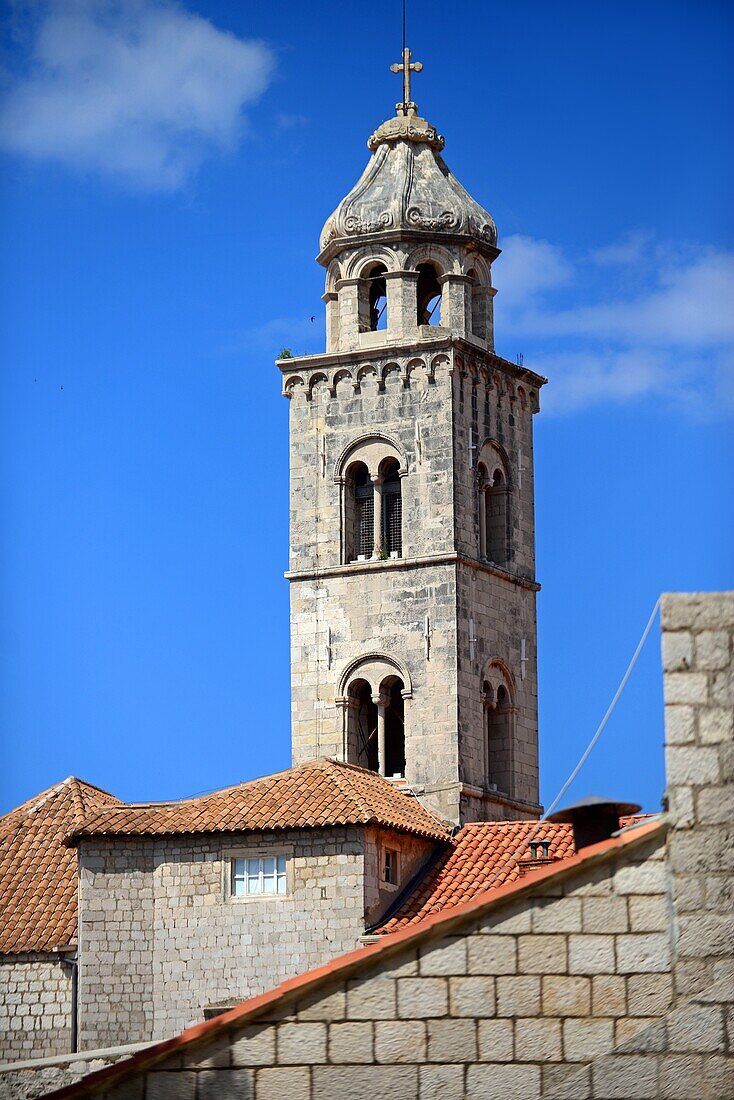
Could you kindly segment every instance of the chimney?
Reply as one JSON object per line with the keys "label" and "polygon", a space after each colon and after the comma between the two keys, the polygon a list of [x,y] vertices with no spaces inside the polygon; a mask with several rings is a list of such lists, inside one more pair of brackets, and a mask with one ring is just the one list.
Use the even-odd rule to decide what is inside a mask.
{"label": "chimney", "polygon": [[609,838],[620,829],[620,817],[637,813],[641,808],[638,804],[615,801],[594,796],[589,796],[549,815],[547,821],[559,823],[571,823],[573,828],[574,844],[576,851]]}

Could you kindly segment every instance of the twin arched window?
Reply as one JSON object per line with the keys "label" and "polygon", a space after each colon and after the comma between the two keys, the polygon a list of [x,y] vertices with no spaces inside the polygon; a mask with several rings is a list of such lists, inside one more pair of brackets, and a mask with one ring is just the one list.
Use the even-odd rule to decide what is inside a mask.
{"label": "twin arched window", "polygon": [[367,680],[359,678],[350,683],[348,691],[348,757],[350,761],[390,778],[401,777],[405,774],[404,682],[398,676],[388,676],[382,682],[375,696]]}
{"label": "twin arched window", "polygon": [[514,716],[515,712],[509,678],[499,666],[492,665],[487,671],[482,687],[482,695],[484,720],[485,768],[485,785],[512,796],[514,784],[514,763],[513,756],[514,734]]}
{"label": "twin arched window", "polygon": [[375,474],[371,473],[367,463],[361,460],[353,461],[347,468],[344,483],[344,562],[349,562],[400,557],[402,553],[402,503],[400,465],[397,458],[390,456],[380,461]]}
{"label": "twin arched window", "polygon": [[481,558],[499,565],[506,565],[510,557],[510,535],[509,490],[508,481],[504,463],[499,454],[492,447],[485,447],[477,467],[479,518],[479,549]]}

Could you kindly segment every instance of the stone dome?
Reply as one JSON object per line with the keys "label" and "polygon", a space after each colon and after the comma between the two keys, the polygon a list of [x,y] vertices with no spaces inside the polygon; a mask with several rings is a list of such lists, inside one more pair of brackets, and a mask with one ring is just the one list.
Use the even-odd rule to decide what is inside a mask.
{"label": "stone dome", "polygon": [[324,261],[345,246],[366,242],[378,236],[409,236],[454,237],[471,240],[496,254],[497,230],[494,220],[468,193],[453,175],[440,155],[445,139],[424,119],[411,113],[400,114],[382,124],[367,142],[372,156],[359,180],[324,224],[320,242]]}

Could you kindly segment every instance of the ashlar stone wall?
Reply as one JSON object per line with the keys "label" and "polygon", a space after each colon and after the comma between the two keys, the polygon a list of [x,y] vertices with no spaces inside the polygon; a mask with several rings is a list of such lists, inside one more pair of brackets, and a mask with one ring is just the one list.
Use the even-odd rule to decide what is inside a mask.
{"label": "ashlar stone wall", "polygon": [[[336,828],[327,831],[301,830],[273,834],[129,841],[83,840],[81,847],[79,1022],[80,1050],[171,1036],[202,1019],[206,1007],[236,1003],[355,948],[365,927],[365,913],[374,921],[430,852],[433,844],[387,831]],[[232,898],[230,887],[230,859],[277,854],[287,856],[288,893],[283,896]],[[396,888],[379,882],[381,853],[385,844],[400,852],[401,880]]]}
{"label": "ashlar stone wall", "polygon": [[[670,945],[665,889],[664,835],[662,831],[629,852],[531,892],[521,900],[454,925],[448,935],[402,946],[312,992],[285,996],[275,1015],[234,1028],[215,1042],[163,1062],[146,1072],[146,1095],[204,1097],[247,1095],[255,1100],[332,1100],[336,1097],[437,1100],[509,1100],[586,1095],[565,1090],[568,1079],[591,1081],[590,1063],[600,1054],[635,1043],[666,1015],[672,996]],[[106,1093],[110,1098],[143,1096],[138,1078]],[[607,1098],[628,1096],[608,1081]]]}
{"label": "ashlar stone wall", "polygon": [[30,1058],[67,1054],[71,1051],[72,989],[72,965],[56,956],[40,954],[3,956],[0,960],[0,1062]]}

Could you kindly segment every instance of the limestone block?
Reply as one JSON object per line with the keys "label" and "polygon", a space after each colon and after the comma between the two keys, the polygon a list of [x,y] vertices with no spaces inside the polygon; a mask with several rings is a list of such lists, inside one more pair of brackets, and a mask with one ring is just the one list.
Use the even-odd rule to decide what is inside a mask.
{"label": "limestone block", "polygon": [[168,1071],[152,1071],[147,1074],[145,1083],[146,1097],[150,1100],[194,1100],[196,1089],[196,1076],[195,1072]]}
{"label": "limestone block", "polygon": [[236,1036],[231,1042],[231,1061],[233,1066],[252,1066],[272,1064],[275,1060],[275,1030],[273,1026],[251,1025],[237,1031]]}
{"label": "limestone block", "polygon": [[346,1012],[346,996],[344,988],[340,987],[325,995],[317,995],[298,1003],[297,1012],[299,1020],[313,1021],[344,1020]]}
{"label": "limestone block", "polygon": [[297,1067],[278,1067],[264,1068],[257,1070],[255,1100],[302,1100],[310,1100],[310,1070],[306,1067]]}
{"label": "limestone block", "polygon": [[560,1061],[562,1057],[562,1036],[560,1019],[530,1018],[520,1018],[515,1021],[515,1060],[520,1062],[527,1061]]}
{"label": "limestone block", "polygon": [[668,1033],[665,1019],[657,1019],[650,1017],[640,1017],[616,1020],[615,1029],[615,1045],[619,1053],[660,1052],[666,1050],[668,1043]]}
{"label": "limestone block", "polygon": [[[561,933],[580,932],[582,928],[582,902],[580,898],[567,897],[559,898],[539,899],[532,908],[532,929],[534,933]],[[522,958],[522,941],[520,941],[521,956]]]}
{"label": "limestone block", "polygon": [[696,708],[692,706],[676,704],[678,705],[666,705],[665,710],[665,740],[667,745],[692,744],[696,739]]}
{"label": "limestone block", "polygon": [[588,1100],[591,1095],[591,1066],[575,1064],[550,1064],[542,1067],[542,1096],[554,1100]]}
{"label": "limestone block", "polygon": [[565,1061],[590,1061],[610,1052],[614,1046],[614,1021],[610,1019],[564,1019],[563,1024],[563,1053]]}
{"label": "limestone block", "polygon": [[673,746],[668,747],[666,753],[666,771],[668,784],[672,786],[685,785],[700,786],[717,784],[720,780],[720,772],[718,752],[714,746]]}
{"label": "limestone block", "polygon": [[468,970],[470,974],[481,974],[494,975],[511,974],[517,972],[517,947],[516,938],[509,936],[489,936],[477,935],[468,940]]}
{"label": "limestone block", "polygon": [[543,976],[542,981],[542,1011],[545,1016],[585,1016],[589,1014],[591,1005],[591,981],[589,977],[571,976]]}
{"label": "limestone block", "polygon": [[478,1035],[479,1057],[480,1061],[502,1062],[514,1060],[514,1022],[508,1018],[501,1020],[480,1020],[478,1026]]}
{"label": "limestone block", "polygon": [[638,974],[656,972],[666,972],[670,966],[670,946],[667,933],[646,933],[641,934],[617,935],[616,940],[617,968],[619,973]]}
{"label": "limestone block", "polygon": [[694,663],[693,648],[693,635],[687,631],[678,631],[674,632],[666,631],[662,637],[662,650],[663,668],[665,672],[671,672],[691,669]]}
{"label": "limestone block", "polygon": [[615,937],[611,935],[590,934],[570,935],[568,945],[569,960],[568,973],[573,974],[606,974],[615,972]]}
{"label": "limestone block", "polygon": [[734,741],[734,711],[729,707],[707,707],[699,712],[698,723],[700,741],[705,744],[715,744]]}
{"label": "limestone block", "polygon": [[628,931],[628,914],[626,897],[612,897],[606,898],[583,898],[583,904],[582,928],[584,932],[594,934],[605,934]]}
{"label": "limestone block", "polygon": [[470,1062],[477,1061],[477,1028],[474,1020],[466,1019],[446,1019],[444,1020],[429,1020],[427,1024],[428,1032],[428,1060],[436,1063]]}
{"label": "limestone block", "polygon": [[[704,1061],[701,1056],[691,1055],[668,1055],[662,1062],[660,1080],[660,1096],[667,1100],[689,1100],[693,1097],[698,1098],[703,1095],[704,1069]],[[726,1094],[722,1094],[721,1100],[723,1100]]]}
{"label": "limestone block", "polygon": [[428,976],[449,975],[464,975],[467,970],[467,957],[466,936],[444,939],[420,952],[420,974]]}
{"label": "limestone block", "polygon": [[442,978],[403,978],[398,980],[398,1015],[404,1019],[421,1019],[431,1017],[440,1017],[448,1014],[448,982]]}
{"label": "limestone block", "polygon": [[527,1064],[518,1066],[499,1064],[491,1064],[468,1066],[467,1071],[467,1083],[466,1100],[486,1100],[490,1097],[494,1100],[517,1100],[521,1097],[525,1100],[539,1100],[541,1092],[540,1067]]}
{"label": "limestone block", "polygon": [[419,1100],[456,1100],[464,1095],[464,1070],[462,1066],[450,1065],[427,1065],[419,1067]]}
{"label": "limestone block", "polygon": [[[312,1072],[312,1100],[335,1100],[339,1098],[358,1100],[401,1100],[418,1095],[418,1067],[405,1065],[374,1065],[370,1066],[315,1066]],[[278,1100],[284,1100],[284,1094]]]}
{"label": "limestone block", "polygon": [[535,934],[528,936],[520,936],[518,940],[519,952],[519,972],[524,973],[564,973],[567,969],[567,941],[564,935],[549,935]]}
{"label": "limestone block", "polygon": [[711,1005],[707,1006],[693,1004],[674,1009],[668,1016],[670,1050],[677,1053],[723,1052],[725,1045],[723,1011],[720,1006]]}
{"label": "limestone block", "polygon": [[635,1055],[611,1055],[593,1062],[592,1069],[594,1096],[608,1100],[648,1100],[657,1095],[658,1079],[658,1066],[657,1059],[651,1056]]}
{"label": "limestone block", "polygon": [[[255,1095],[254,1084],[254,1071],[247,1069],[219,1069],[201,1071],[196,1074],[197,1084],[197,1100],[254,1100]],[[171,1093],[171,1100],[175,1094]],[[180,1076],[175,1074],[171,1076]]]}
{"label": "limestone block", "polygon": [[541,977],[533,976],[519,975],[515,976],[497,978],[496,988],[497,994],[497,1015],[502,1017],[531,1016],[539,1013],[541,1009]]}
{"label": "limestone block", "polygon": [[329,1028],[329,1060],[334,1063],[369,1063],[373,1061],[373,1026],[371,1022],[344,1022],[342,1023],[332,1023]]}
{"label": "limestone block", "polygon": [[282,1064],[322,1063],[326,1061],[327,1047],[327,1029],[325,1024],[318,1022],[300,1023],[283,1023],[278,1026],[276,1035],[277,1061]]}
{"label": "limestone block", "polygon": [[393,1021],[376,1021],[375,1026],[375,1058],[377,1062],[387,1064],[421,1062],[426,1060],[426,1024],[421,1020],[397,1020]]}
{"label": "limestone block", "polygon": [[615,872],[613,882],[615,894],[621,895],[638,894],[662,894],[666,891],[665,870],[662,861],[648,861],[623,865]]}
{"label": "limestone block", "polygon": [[393,1019],[397,1016],[396,982],[392,978],[349,981],[347,988],[347,1017],[352,1020]]}
{"label": "limestone block", "polygon": [[495,978],[487,976],[469,976],[467,977],[450,977],[449,982],[449,1010],[451,1015],[457,1017],[467,1016],[477,1018],[493,1016],[495,1012],[496,1002]]}
{"label": "limestone block", "polygon": [[708,701],[708,680],[705,673],[691,672],[670,672],[664,676],[664,696],[666,704],[678,704],[705,705]]}
{"label": "limestone block", "polygon": [[628,1009],[630,1016],[638,1017],[661,1016],[667,1012],[672,1000],[672,978],[670,973],[631,974],[627,981],[628,1001]]}
{"label": "limestone block", "polygon": [[696,667],[701,670],[718,670],[725,669],[731,662],[729,634],[725,631],[703,631],[695,636],[695,659]]}

